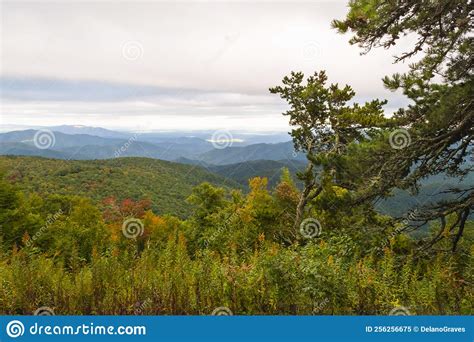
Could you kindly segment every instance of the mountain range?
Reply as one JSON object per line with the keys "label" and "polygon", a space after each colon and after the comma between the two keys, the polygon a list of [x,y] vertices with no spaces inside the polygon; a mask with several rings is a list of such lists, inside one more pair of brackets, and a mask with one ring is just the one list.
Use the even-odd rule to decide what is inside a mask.
{"label": "mountain range", "polygon": [[[33,156],[66,160],[90,160],[113,159],[119,157],[143,157],[168,161],[172,161],[183,164],[199,166],[211,173],[222,176],[246,188],[249,179],[257,176],[268,177],[270,187],[276,184],[281,174],[281,169],[287,167],[293,174],[304,167],[304,155],[294,153],[292,141],[276,142],[282,139],[284,135],[240,134],[236,141],[226,142],[229,146],[214,146],[211,140],[212,132],[202,133],[177,133],[165,132],[145,133],[119,132],[97,127],[63,125],[45,128],[41,130],[33,129],[0,133],[0,155]],[[45,134],[47,146],[36,146],[41,142],[39,137],[35,138],[35,134]],[[270,142],[265,143],[260,141],[266,137]],[[258,143],[252,144],[253,140]]]}
{"label": "mountain range", "polygon": [[[231,140],[225,148],[215,147],[210,140],[212,134],[207,138],[203,137],[172,135],[168,133],[133,133],[117,132],[101,128],[81,126],[57,126],[48,128],[52,133],[50,138],[55,141],[47,148],[38,148],[35,144],[35,135],[42,131],[32,129],[0,133],[0,155],[28,155],[73,160],[108,159],[118,157],[145,157],[173,161],[178,161],[183,158],[214,165],[223,165],[263,159],[268,160],[304,160],[304,156],[294,154],[292,141],[269,143],[246,144],[244,139]],[[256,138],[247,135],[251,140]]]}
{"label": "mountain range", "polygon": [[[229,143],[229,147],[214,146],[211,140],[212,132],[196,134],[164,133],[141,133],[119,132],[96,127],[78,126],[56,126],[47,128],[53,132],[48,148],[38,148],[35,144],[35,135],[40,131],[33,129],[0,133],[0,155],[45,157],[64,161],[48,161],[41,159],[2,159],[10,162],[17,161],[32,163],[42,168],[41,162],[49,170],[64,169],[67,175],[70,169],[87,170],[85,178],[94,183],[94,171],[103,174],[103,168],[115,167],[119,170],[113,174],[118,175],[131,164],[136,163],[147,167],[139,169],[134,174],[137,179],[150,178],[153,182],[143,181],[142,188],[156,187],[162,177],[167,185],[172,181],[165,181],[166,177],[175,177],[178,183],[184,182],[188,187],[177,192],[170,188],[158,187],[160,191],[154,193],[154,199],[165,199],[165,203],[174,203],[172,198],[165,194],[189,194],[192,186],[207,179],[218,185],[226,185],[230,187],[246,189],[249,179],[258,176],[268,178],[270,187],[275,187],[280,177],[282,168],[288,168],[293,175],[304,168],[306,161],[304,154],[294,152],[292,141],[277,142],[282,136],[269,136],[268,140],[273,142],[261,142],[263,135],[245,135],[247,140],[238,138],[236,143]],[[416,197],[404,191],[396,191],[394,196],[378,203],[378,208],[381,212],[397,216],[403,215],[409,208],[434,200],[443,199],[437,194],[441,190],[461,185],[457,179],[445,179],[438,175],[424,179],[422,191]],[[199,172],[195,182],[180,178],[182,172]],[[462,184],[474,184],[474,175],[469,175]],[[122,174],[125,183],[135,182]],[[156,168],[168,171],[163,174],[155,172]],[[180,202],[184,199],[182,195],[177,197]],[[180,214],[185,214],[187,210],[183,209]],[[79,161],[90,160],[86,164]],[[253,144],[248,142],[257,141]]]}

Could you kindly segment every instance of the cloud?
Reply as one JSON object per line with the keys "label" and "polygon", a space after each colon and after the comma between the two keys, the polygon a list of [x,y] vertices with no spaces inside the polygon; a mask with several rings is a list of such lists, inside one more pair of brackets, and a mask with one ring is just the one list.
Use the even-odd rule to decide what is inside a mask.
{"label": "cloud", "polygon": [[0,81],[2,92],[2,98],[6,100],[33,101],[84,101],[88,102],[109,101],[116,101],[120,102],[132,100],[149,102],[158,101],[165,103],[173,102],[193,105],[200,104],[229,105],[262,104],[275,102],[275,97],[267,95],[259,95],[210,91],[197,89],[175,88],[169,88],[154,86],[96,81],[68,80],[41,78],[0,77]]}
{"label": "cloud", "polygon": [[386,51],[376,51],[360,57],[360,49],[347,43],[348,37],[337,34],[330,26],[331,19],[345,17],[346,1],[324,2],[202,2],[196,3],[75,1],[74,2],[8,2],[3,4],[1,61],[3,121],[9,123],[30,119],[35,120],[45,115],[56,118],[56,124],[72,121],[76,123],[97,122],[116,124],[110,120],[120,113],[124,125],[133,123],[134,117],[142,115],[150,118],[154,127],[160,126],[164,116],[174,119],[178,127],[180,118],[187,117],[199,126],[203,117],[220,118],[213,121],[228,125],[238,123],[254,129],[272,126],[277,117],[285,107],[281,101],[268,93],[268,88],[279,83],[291,70],[300,70],[308,74],[321,69],[326,69],[331,81],[352,84],[360,99],[389,98],[397,107],[402,98],[383,89],[381,79],[384,75],[403,70],[406,66],[392,64],[392,56]]}

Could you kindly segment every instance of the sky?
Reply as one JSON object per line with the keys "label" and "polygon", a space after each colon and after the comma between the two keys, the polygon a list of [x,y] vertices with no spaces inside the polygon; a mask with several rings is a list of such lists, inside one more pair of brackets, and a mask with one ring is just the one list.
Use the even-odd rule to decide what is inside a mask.
{"label": "sky", "polygon": [[386,107],[387,115],[405,104],[402,95],[384,89],[381,80],[383,76],[406,70],[406,64],[393,64],[393,56],[397,51],[378,49],[361,56],[361,49],[348,43],[350,36],[339,34],[329,26],[334,18],[343,18],[347,11],[346,1],[258,1],[254,2],[202,1],[197,2],[145,1],[21,1],[1,2],[0,85],[0,122],[3,128],[66,125],[84,125],[126,130],[194,130],[227,129],[247,131],[288,131],[288,119],[280,114],[288,107],[279,97],[269,93],[268,88],[279,84],[290,71],[302,71],[308,75],[320,70],[326,70],[330,81],[351,85],[357,93],[356,100],[361,102],[377,98],[390,100]]}

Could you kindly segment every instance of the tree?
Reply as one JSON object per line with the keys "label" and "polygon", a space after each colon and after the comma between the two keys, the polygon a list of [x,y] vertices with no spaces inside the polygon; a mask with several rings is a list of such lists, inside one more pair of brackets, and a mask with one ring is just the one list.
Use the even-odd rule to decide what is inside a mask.
{"label": "tree", "polygon": [[222,188],[212,186],[210,183],[205,182],[193,188],[192,193],[187,199],[186,201],[196,206],[195,213],[196,217],[200,220],[205,220],[207,216],[211,214],[216,212],[217,210],[225,205],[225,190]]}
{"label": "tree", "polygon": [[377,134],[377,128],[382,126],[388,121],[383,116],[382,107],[386,101],[374,100],[363,105],[355,104],[349,105],[355,94],[351,87],[347,85],[341,88],[336,84],[326,85],[327,79],[326,72],[322,71],[307,78],[306,84],[303,84],[304,74],[300,72],[293,72],[282,80],[283,85],[270,88],[270,93],[279,94],[281,98],[287,101],[291,108],[282,115],[289,116],[289,124],[294,127],[291,133],[296,150],[305,153],[308,160],[307,166],[304,172],[297,174],[304,183],[304,188],[300,196],[296,211],[296,215],[293,228],[298,229],[303,217],[305,207],[322,192],[326,184],[341,184],[343,171],[344,155],[351,144],[366,141],[373,134]]}
{"label": "tree", "polygon": [[[420,180],[430,175],[441,174],[462,178],[473,170],[472,157],[474,133],[474,80],[473,76],[474,54],[474,39],[472,35],[474,2],[467,0],[433,0],[411,1],[356,0],[349,3],[349,12],[344,20],[335,20],[332,25],[343,33],[350,31],[354,34],[349,43],[360,45],[366,54],[374,47],[389,48],[397,44],[401,37],[410,34],[417,38],[414,46],[395,58],[395,62],[405,62],[423,51],[422,59],[410,65],[408,72],[383,78],[386,88],[394,91],[400,88],[412,104],[400,110],[394,115],[395,122],[406,131],[407,145],[401,150],[388,148],[383,145],[365,161],[370,167],[364,189],[360,197],[360,201],[372,201],[375,197],[385,196],[393,187],[418,189]],[[466,221],[474,207],[474,185],[466,188],[450,189],[456,199],[420,208],[412,218],[423,223],[439,218],[442,224],[439,234],[432,243],[452,232],[453,252],[463,232]],[[458,216],[453,225],[446,226],[446,217],[452,214]]]}
{"label": "tree", "polygon": [[32,212],[31,204],[26,196],[20,192],[18,188],[10,183],[0,174],[0,247],[10,248],[14,245],[20,246],[22,241],[27,239],[35,234],[39,230],[42,225],[43,219],[37,212]]}
{"label": "tree", "polygon": [[125,199],[119,203],[115,197],[111,196],[104,199],[102,203],[104,207],[104,219],[108,222],[118,222],[122,223],[126,218],[134,217],[132,218],[142,218],[144,215],[146,210],[150,209],[151,205],[151,201],[148,199],[144,199],[137,201],[129,198]]}

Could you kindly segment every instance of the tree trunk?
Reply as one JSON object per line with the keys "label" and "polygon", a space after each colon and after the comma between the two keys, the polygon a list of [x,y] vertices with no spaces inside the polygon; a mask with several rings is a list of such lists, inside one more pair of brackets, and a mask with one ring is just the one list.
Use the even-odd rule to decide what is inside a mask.
{"label": "tree trunk", "polygon": [[304,180],[305,186],[300,196],[298,204],[296,210],[296,214],[294,224],[294,229],[296,233],[298,233],[300,224],[302,223],[305,208],[308,202],[313,199],[320,194],[322,190],[322,186],[319,184],[315,190],[316,185],[315,178],[313,172],[313,165],[310,161],[306,168],[304,175]]}
{"label": "tree trunk", "polygon": [[314,184],[310,186],[309,184],[304,186],[305,187],[303,191],[300,196],[298,204],[296,210],[296,215],[294,223],[294,227],[295,231],[298,231],[300,225],[303,217],[305,207],[307,203],[308,196],[314,185]]}

